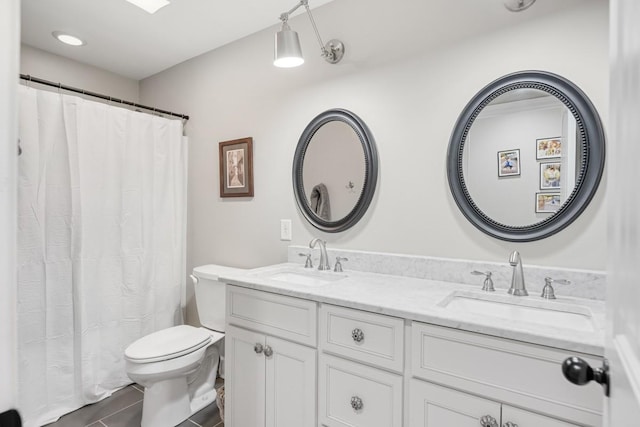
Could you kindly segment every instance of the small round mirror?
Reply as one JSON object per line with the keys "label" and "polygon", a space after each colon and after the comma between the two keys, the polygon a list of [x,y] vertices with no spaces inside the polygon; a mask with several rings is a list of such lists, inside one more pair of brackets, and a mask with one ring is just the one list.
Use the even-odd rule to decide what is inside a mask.
{"label": "small round mirror", "polygon": [[495,237],[510,241],[528,241],[540,239],[556,233],[571,223],[585,208],[594,195],[600,180],[604,164],[604,132],[596,110],[584,93],[571,82],[554,74],[537,71],[528,71],[508,75],[488,85],[471,100],[460,116],[452,134],[448,155],[448,175],[450,187],[455,200],[464,215],[480,230]]}
{"label": "small round mirror", "polygon": [[373,138],[369,130],[359,117],[347,110],[333,109],[324,112],[312,120],[304,131],[298,143],[294,157],[293,168],[293,178],[294,192],[299,208],[307,220],[318,229],[330,232],[339,232],[352,227],[365,213],[372,199],[375,190],[377,178],[377,154]]}

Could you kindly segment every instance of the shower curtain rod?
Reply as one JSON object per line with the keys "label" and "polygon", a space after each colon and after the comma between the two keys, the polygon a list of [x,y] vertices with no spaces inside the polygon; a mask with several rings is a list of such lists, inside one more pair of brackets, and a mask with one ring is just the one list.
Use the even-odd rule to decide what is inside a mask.
{"label": "shower curtain rod", "polygon": [[31,75],[20,74],[20,79],[35,83],[58,88],[58,89],[78,93],[89,96],[98,98],[112,102],[152,111],[152,112],[178,117],[186,121],[189,121],[189,116],[155,108],[120,99],[105,95],[61,84],[31,76]]}

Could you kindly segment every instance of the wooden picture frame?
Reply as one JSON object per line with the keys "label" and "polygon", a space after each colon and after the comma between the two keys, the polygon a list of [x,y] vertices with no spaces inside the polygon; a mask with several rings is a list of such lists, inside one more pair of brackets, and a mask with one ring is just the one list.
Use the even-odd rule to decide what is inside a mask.
{"label": "wooden picture frame", "polygon": [[254,197],[253,180],[253,142],[251,137],[219,142],[219,161],[220,183],[220,197]]}
{"label": "wooden picture frame", "polygon": [[520,149],[513,149],[511,150],[505,150],[497,152],[498,167],[498,177],[517,176],[521,175],[520,160]]}

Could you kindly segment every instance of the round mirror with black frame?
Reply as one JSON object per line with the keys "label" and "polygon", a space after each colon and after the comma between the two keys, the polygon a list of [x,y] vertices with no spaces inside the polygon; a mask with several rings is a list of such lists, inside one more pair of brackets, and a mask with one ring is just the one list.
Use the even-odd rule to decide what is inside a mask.
{"label": "round mirror with black frame", "polygon": [[570,81],[556,74],[540,71],[521,71],[504,76],[487,85],[471,99],[457,119],[449,144],[447,158],[447,174],[451,193],[460,210],[471,223],[485,233],[502,240],[518,242],[534,241],[550,236],[564,229],[582,213],[594,196],[602,176],[605,158],[605,137],[603,127],[597,111],[583,91]]}
{"label": "round mirror with black frame", "polygon": [[293,180],[294,194],[299,208],[304,216],[314,227],[327,232],[341,232],[355,225],[366,212],[372,200],[376,188],[378,171],[378,159],[374,138],[365,123],[355,113],[342,109],[330,109],[316,116],[305,128],[298,142],[293,159]]}

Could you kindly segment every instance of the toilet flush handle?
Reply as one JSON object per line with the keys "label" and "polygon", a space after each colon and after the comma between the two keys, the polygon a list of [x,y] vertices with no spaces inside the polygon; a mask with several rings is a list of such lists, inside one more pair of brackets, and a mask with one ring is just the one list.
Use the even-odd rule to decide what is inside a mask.
{"label": "toilet flush handle", "polygon": [[190,277],[194,285],[198,284],[199,280],[197,277],[192,274],[191,273]]}

